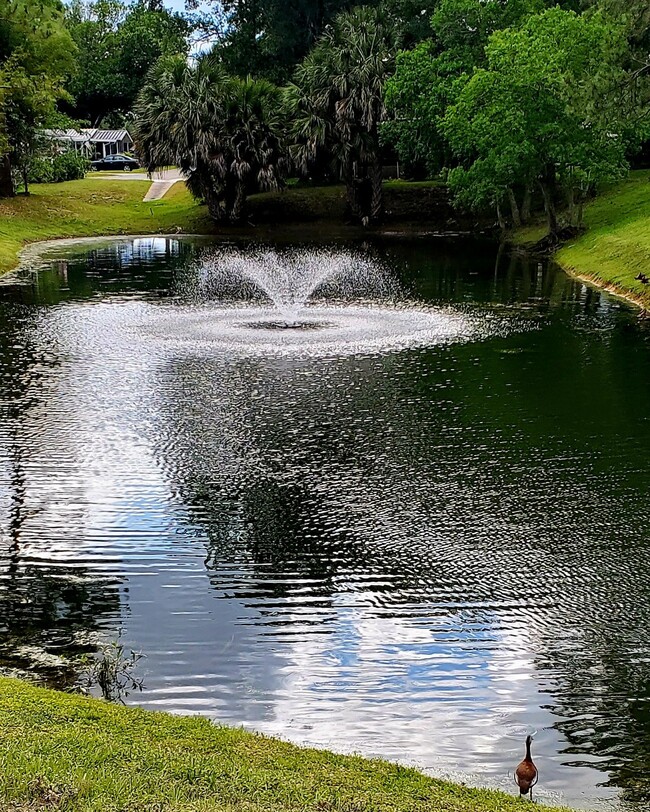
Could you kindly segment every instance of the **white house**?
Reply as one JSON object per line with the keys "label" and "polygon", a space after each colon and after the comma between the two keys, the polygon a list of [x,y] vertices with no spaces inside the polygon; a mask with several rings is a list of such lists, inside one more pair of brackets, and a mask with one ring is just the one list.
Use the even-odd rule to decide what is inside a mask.
{"label": "white house", "polygon": [[67,148],[73,148],[92,159],[97,158],[102,158],[108,155],[132,152],[134,147],[133,140],[126,129],[116,130],[88,129],[82,129],[78,131],[73,129],[47,129],[42,133],[53,142]]}

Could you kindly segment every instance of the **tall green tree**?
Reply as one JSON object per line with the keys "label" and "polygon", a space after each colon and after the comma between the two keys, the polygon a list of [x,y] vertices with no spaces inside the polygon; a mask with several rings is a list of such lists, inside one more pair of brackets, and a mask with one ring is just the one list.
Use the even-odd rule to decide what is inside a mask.
{"label": "tall green tree", "polygon": [[38,131],[56,111],[56,102],[65,96],[64,83],[74,69],[75,47],[64,24],[63,7],[59,0],[6,0],[0,7],[0,136],[0,195],[14,194],[12,168],[21,170],[26,181],[28,166],[34,151]]}
{"label": "tall green tree", "polygon": [[130,111],[150,69],[161,56],[180,53],[186,54],[188,50],[189,23],[183,16],[142,0],[129,7],[120,0],[74,0],[67,10],[67,23],[78,49],[79,69],[67,88],[75,99],[70,111],[76,118],[89,120],[93,126],[100,126],[105,117],[111,114],[123,115]]}
{"label": "tall green tree", "polygon": [[500,206],[508,199],[512,204],[514,221],[520,219],[514,191],[538,187],[543,198],[550,235],[558,232],[556,205],[560,193],[566,195],[572,224],[580,225],[585,197],[602,181],[619,176],[625,167],[625,113],[619,106],[620,88],[625,78],[622,68],[627,46],[623,28],[599,13],[581,15],[555,8],[529,18],[520,28],[493,33],[486,50],[487,67],[478,69],[465,82],[455,104],[448,109],[442,129],[462,163],[451,171],[448,180],[459,201],[472,207]]}
{"label": "tall green tree", "polygon": [[386,115],[384,100],[384,85],[394,68],[398,34],[393,18],[381,8],[358,7],[337,17],[296,71],[293,82],[285,90],[287,110],[292,122],[293,153],[296,163],[306,172],[324,154],[328,156],[347,188],[349,209],[355,218],[365,223],[378,220],[382,213],[382,165],[379,128]]}
{"label": "tall green tree", "polygon": [[[337,14],[348,9],[355,4],[355,0],[242,0],[215,0],[210,5],[211,13],[201,15],[201,22],[205,34],[217,40],[216,51],[229,73],[243,77],[249,76],[265,78],[281,85],[290,79],[295,68],[307,54]],[[377,5],[380,0],[370,0],[369,5]]]}
{"label": "tall green tree", "polygon": [[188,187],[194,196],[205,201],[213,219],[238,223],[244,220],[246,197],[253,192],[279,189],[282,184],[286,163],[279,89],[264,80],[242,79],[230,77],[212,54],[199,59],[193,67],[182,57],[162,58],[151,71],[135,105],[134,136],[138,150],[150,172],[158,168],[175,164],[186,174]]}
{"label": "tall green tree", "polygon": [[412,50],[400,52],[397,57],[395,73],[386,84],[386,103],[391,115],[382,130],[383,138],[395,147],[400,158],[412,171],[435,175],[451,158],[447,140],[441,130],[441,125],[448,106],[455,100],[457,93],[457,81],[462,75],[471,73],[475,67],[484,67],[487,62],[485,50],[490,37],[495,31],[520,25],[526,18],[542,9],[542,0],[440,0],[431,18],[431,37],[421,42]]}

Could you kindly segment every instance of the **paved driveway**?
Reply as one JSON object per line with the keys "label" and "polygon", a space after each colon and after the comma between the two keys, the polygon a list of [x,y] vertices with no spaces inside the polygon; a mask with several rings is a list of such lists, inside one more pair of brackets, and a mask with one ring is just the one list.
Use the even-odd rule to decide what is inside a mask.
{"label": "paved driveway", "polygon": [[150,177],[145,173],[133,172],[126,172],[110,174],[89,173],[87,177],[105,180],[118,180],[145,181],[151,183],[143,199],[145,201],[157,200],[163,198],[166,193],[176,182],[185,180],[178,169],[169,169],[156,172]]}

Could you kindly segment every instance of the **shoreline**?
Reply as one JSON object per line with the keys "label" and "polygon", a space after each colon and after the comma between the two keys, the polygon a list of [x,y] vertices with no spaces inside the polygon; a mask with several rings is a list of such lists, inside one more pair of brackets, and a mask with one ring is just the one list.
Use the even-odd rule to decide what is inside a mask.
{"label": "shoreline", "polygon": [[[0,808],[20,812],[48,808],[79,812],[104,812],[109,809],[128,809],[141,812],[164,809],[168,812],[297,812],[376,812],[381,809],[393,812],[520,812],[523,802],[516,795],[493,789],[482,789],[427,776],[419,770],[383,760],[300,746],[239,728],[222,726],[200,716],[181,716],[107,703],[101,700],[39,687],[23,680],[0,676],[0,760],[4,766],[0,780]],[[569,808],[535,804],[543,812],[570,812]]]}
{"label": "shoreline", "polygon": [[563,262],[558,256],[565,246],[560,246],[550,254],[535,251],[534,244],[515,240],[510,237],[503,242],[512,250],[516,250],[528,255],[547,258],[551,260],[569,277],[580,281],[598,290],[606,292],[610,295],[623,300],[641,310],[640,316],[648,311],[648,304],[641,295],[635,293],[613,282],[609,282],[595,275],[591,275],[583,271],[578,270],[572,266]]}
{"label": "shoreline", "polygon": [[49,261],[57,259],[56,250],[80,246],[143,239],[160,239],[222,241],[260,241],[270,243],[295,242],[300,234],[303,242],[318,242],[329,239],[351,240],[378,237],[385,239],[462,239],[491,239],[486,233],[456,230],[437,230],[423,227],[417,224],[395,224],[369,229],[353,225],[340,225],[334,222],[318,223],[289,224],[283,228],[273,228],[264,225],[227,229],[217,232],[142,232],[46,238],[27,242],[17,253],[15,267],[0,273],[0,286],[23,282],[20,275],[38,270]]}
{"label": "shoreline", "polygon": [[208,215],[206,207],[195,201],[182,183],[175,184],[161,200],[143,202],[137,191],[138,184],[123,180],[84,179],[65,183],[34,185],[31,195],[0,200],[0,277],[15,270],[34,243],[91,238],[105,239],[142,236],[201,236],[235,240],[256,240],[270,242],[308,242],[330,240],[363,239],[374,235],[402,238],[410,236],[414,238],[486,235],[492,224],[473,217],[465,217],[453,211],[445,188],[435,182],[419,183],[387,182],[385,186],[386,218],[380,226],[367,228],[345,222],[345,197],[343,188],[339,186],[289,188],[281,192],[253,195],[249,200],[250,223],[241,227],[215,223]]}
{"label": "shoreline", "polygon": [[[266,230],[263,226],[227,230],[217,233],[164,232],[105,234],[89,236],[52,238],[32,241],[24,245],[17,254],[17,265],[0,276],[0,286],[23,282],[19,274],[34,272],[48,262],[48,253],[55,253],[59,248],[64,249],[79,246],[140,239],[166,239],[245,240],[258,240]],[[411,224],[399,226],[381,227],[371,230],[355,226],[339,226],[330,222],[331,238],[350,239],[377,236],[382,238],[451,239],[457,238],[476,239],[486,238],[484,234],[461,231],[438,231]],[[562,245],[550,257],[568,276],[625,301],[641,310],[640,317],[649,310],[643,297],[616,284],[581,271],[561,261],[558,255],[563,249]],[[290,224],[284,229],[273,229],[274,234],[267,233],[268,242],[295,239],[294,229],[301,231],[305,240],[305,231],[309,231],[311,240],[326,238],[328,229],[318,228],[318,224]],[[505,244],[511,248],[533,253],[532,246],[507,240]]]}
{"label": "shoreline", "polygon": [[[624,179],[605,188],[586,205],[584,213],[585,232],[557,247],[551,256],[561,269],[569,275],[596,288],[623,299],[639,308],[646,313],[650,312],[650,284],[644,284],[639,277],[650,275],[650,170],[634,170]],[[538,220],[509,234],[507,238],[512,244],[530,250],[546,232],[545,226]]]}
{"label": "shoreline", "polygon": [[595,276],[591,276],[580,272],[570,266],[566,266],[554,256],[552,258],[565,273],[573,278],[616,297],[624,300],[628,303],[640,309],[639,318],[643,318],[643,314],[648,313],[647,304],[642,297],[619,286],[614,283],[610,283]]}

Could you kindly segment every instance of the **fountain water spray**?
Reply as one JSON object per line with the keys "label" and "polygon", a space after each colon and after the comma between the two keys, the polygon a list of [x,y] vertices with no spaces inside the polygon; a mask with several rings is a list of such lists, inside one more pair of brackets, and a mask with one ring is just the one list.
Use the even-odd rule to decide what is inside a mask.
{"label": "fountain water spray", "polygon": [[353,252],[319,248],[279,252],[271,249],[246,249],[220,248],[202,257],[197,280],[199,288],[195,291],[200,299],[211,299],[239,295],[249,300],[257,298],[261,292],[274,304],[280,318],[270,322],[265,326],[304,328],[314,327],[313,323],[301,318],[312,298],[326,297],[329,301],[369,296],[384,298],[392,291],[393,285],[387,272],[380,264]]}
{"label": "fountain water spray", "polygon": [[400,300],[399,287],[387,266],[367,254],[340,248],[295,248],[288,250],[222,245],[207,250],[187,272],[179,287],[179,298],[169,307],[156,308],[140,325],[142,335],[188,352],[225,353],[314,356],[386,352],[416,346],[426,346],[467,338],[474,329],[464,315],[451,309],[422,307],[411,301]]}

